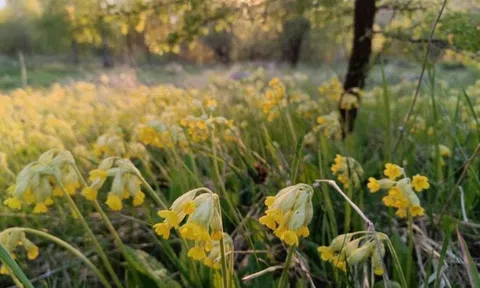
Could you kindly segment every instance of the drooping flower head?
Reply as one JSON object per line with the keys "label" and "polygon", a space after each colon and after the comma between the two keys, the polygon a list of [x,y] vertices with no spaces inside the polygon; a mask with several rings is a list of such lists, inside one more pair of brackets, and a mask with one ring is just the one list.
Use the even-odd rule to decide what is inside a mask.
{"label": "drooping flower head", "polygon": [[123,200],[131,198],[133,206],[139,206],[143,204],[146,195],[141,190],[141,186],[140,173],[130,160],[117,157],[110,157],[103,160],[96,169],[90,171],[89,176],[90,185],[83,188],[82,195],[88,200],[93,201],[97,199],[98,192],[109,176],[113,178],[111,187],[107,197],[106,204],[114,211],[120,211],[123,207]]}
{"label": "drooping flower head", "polygon": [[340,119],[340,115],[335,111],[318,117],[317,118],[317,123],[318,125],[313,128],[313,132],[320,132],[325,136],[329,138],[331,138],[335,140],[339,140],[341,137],[341,133],[342,129]]}
{"label": "drooping flower head", "polygon": [[[388,162],[385,166],[384,175],[388,177],[378,180],[370,176],[367,186],[372,193],[375,193],[383,189],[388,190],[388,195],[382,198],[384,205],[388,207],[392,207],[397,209],[396,214],[398,217],[403,218],[407,217],[407,212],[411,213],[412,216],[424,216],[424,210],[421,206],[420,201],[414,190],[420,192],[430,187],[427,177],[417,174],[411,179],[406,177],[404,169],[397,165]],[[400,177],[404,177],[398,180],[396,180]]]}
{"label": "drooping flower head", "polygon": [[[374,236],[371,232],[363,231],[350,233],[340,235],[333,239],[329,246],[321,246],[316,249],[318,251],[322,260],[330,262],[335,267],[345,272],[347,271],[347,268],[362,262],[370,257],[372,260],[372,269],[376,275],[381,275],[384,273],[383,269],[382,260],[385,254],[384,241],[388,239],[386,235],[382,233],[376,233],[376,237],[379,242],[380,247],[377,247]],[[381,256],[378,251],[380,248]]]}
{"label": "drooping flower head", "polygon": [[337,154],[331,167],[332,173],[337,176],[338,180],[343,184],[346,189],[351,185],[354,187],[359,187],[363,176],[364,172],[361,166],[355,159],[351,157],[347,157]]}
{"label": "drooping flower head", "polygon": [[259,221],[273,231],[275,235],[287,244],[291,246],[298,246],[299,242],[299,237],[309,237],[309,231],[308,226],[313,216],[313,208],[312,204],[313,188],[309,185],[303,183],[287,187],[279,191],[276,196],[268,196],[264,202],[268,208],[265,212],[264,216],[260,217]]}
{"label": "drooping flower head", "polygon": [[[215,270],[217,270],[221,269],[221,252],[220,241],[216,240],[213,241],[212,249],[207,253],[207,257],[203,259],[203,261],[204,265],[211,268]],[[233,241],[231,237],[227,234],[225,232],[223,235],[225,251],[225,254],[230,256],[230,257],[234,257],[231,253],[233,250]]]}
{"label": "drooping flower head", "polygon": [[[7,229],[0,233],[0,243],[5,250],[9,253],[12,258],[16,258],[15,250],[19,246],[23,246],[23,247],[27,254],[27,258],[30,260],[34,260],[38,257],[39,253],[39,248],[32,242],[28,239],[23,231],[16,230],[15,228],[10,228],[12,229]],[[0,268],[0,274],[7,275],[11,273],[6,265],[2,265]]]}
{"label": "drooping flower head", "polygon": [[[153,226],[156,233],[166,239],[168,239],[172,228],[178,229],[180,236],[184,239],[194,241],[194,246],[188,252],[188,256],[194,260],[203,261],[207,256],[207,252],[211,251],[213,247],[213,242],[222,239],[223,235],[223,227],[220,208],[218,195],[206,188],[198,188],[185,193],[175,200],[169,210],[162,210],[158,212],[159,216],[165,219],[163,222],[158,223]],[[187,219],[181,227],[180,224],[186,217]]]}
{"label": "drooping flower head", "polygon": [[[19,210],[25,205],[34,205],[33,213],[38,214],[48,212],[48,207],[54,203],[54,197],[60,197],[64,195],[64,191],[71,195],[75,194],[76,189],[80,186],[78,176],[74,168],[75,162],[71,153],[67,151],[55,150],[49,150],[41,155],[38,160],[31,163],[24,167],[16,177],[16,183],[7,190],[9,197],[3,203],[10,208]],[[57,180],[62,182],[57,184]]]}

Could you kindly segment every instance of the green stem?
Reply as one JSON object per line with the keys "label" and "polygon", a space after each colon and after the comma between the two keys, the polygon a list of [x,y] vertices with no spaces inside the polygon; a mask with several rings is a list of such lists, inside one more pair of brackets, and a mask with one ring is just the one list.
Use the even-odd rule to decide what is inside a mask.
{"label": "green stem", "polygon": [[394,261],[394,265],[395,265],[397,269],[397,274],[398,272],[400,280],[401,284],[401,287],[408,288],[407,282],[403,273],[402,265],[401,264],[397,254],[394,248],[392,243],[388,237],[386,241],[391,254]]}
{"label": "green stem", "polygon": [[[150,197],[160,206],[164,209],[168,209],[168,207],[165,203],[158,195],[155,191],[148,183],[141,174],[135,174],[140,180],[145,187],[146,187]],[[88,184],[83,177],[78,168],[76,165],[72,165],[76,173],[79,177],[82,183],[85,187],[89,185]]]}
{"label": "green stem", "polygon": [[19,279],[18,279],[10,268],[8,268],[10,272],[10,276],[13,281],[15,284],[17,288],[24,288],[24,286]]}
{"label": "green stem", "polygon": [[280,279],[278,288],[285,288],[287,284],[288,274],[289,267],[294,253],[295,247],[293,244],[289,249],[286,260],[285,261],[284,268]]}
{"label": "green stem", "polygon": [[80,222],[86,231],[88,235],[91,239],[101,259],[117,287],[124,288],[120,280],[116,274],[108,258],[100,244],[96,238],[93,232],[88,225],[88,224],[80,211],[71,197],[67,192],[64,187],[62,181],[56,177],[57,185],[61,188],[65,195],[71,208],[78,218]]}
{"label": "green stem", "polygon": [[224,239],[223,220],[221,208],[219,199],[220,198],[216,197],[216,203],[218,212],[220,219],[222,230],[222,236],[220,240],[219,239],[220,246],[222,271],[223,287],[225,288],[229,288],[229,278],[226,260],[226,255],[225,250]]}
{"label": "green stem", "polygon": [[78,250],[72,246],[68,243],[52,235],[42,231],[30,228],[16,227],[15,227],[4,230],[5,231],[10,231],[15,230],[35,235],[41,237],[54,243],[64,248],[77,257],[87,266],[88,266],[97,277],[104,287],[110,288],[112,287],[109,282],[96,266],[84,255]]}
{"label": "green stem", "polygon": [[229,282],[227,273],[228,273],[226,261],[225,249],[224,240],[223,234],[222,237],[219,242],[220,242],[221,260],[222,268],[223,284],[224,288],[229,288]]}
{"label": "green stem", "polygon": [[[351,221],[351,207],[349,203],[347,203],[349,202],[345,203],[345,218],[344,233],[348,233],[350,229]],[[347,189],[347,197],[350,199],[354,198],[353,197],[353,187],[352,189],[353,183],[349,180],[349,186]]]}
{"label": "green stem", "polygon": [[156,203],[158,205],[163,209],[168,209],[168,207],[165,203],[159,196],[157,193],[148,183],[141,175],[137,175],[141,181],[142,183],[146,188],[149,195]]}
{"label": "green stem", "polygon": [[113,225],[104,211],[96,199],[93,202],[95,208],[100,214],[107,227],[114,238],[116,243],[116,244],[121,251],[127,261],[129,262],[130,258],[128,253],[123,242],[117,232]]}
{"label": "green stem", "polygon": [[407,263],[406,280],[409,285],[411,282],[411,276],[413,260],[412,257],[414,241],[413,238],[413,219],[411,214],[409,210],[408,213],[408,252]]}
{"label": "green stem", "polygon": [[297,138],[297,137],[293,123],[290,112],[288,106],[285,110],[286,112],[287,120],[290,132],[293,139],[293,142],[296,146]]}
{"label": "green stem", "polygon": [[220,187],[223,195],[226,200],[230,210],[231,210],[234,219],[237,224],[241,222],[240,219],[241,218],[237,215],[237,211],[230,198],[228,193],[227,192],[224,181],[223,180],[220,171],[217,160],[217,151],[215,146],[215,142],[214,131],[211,132],[212,151],[213,155],[212,160],[217,180]]}

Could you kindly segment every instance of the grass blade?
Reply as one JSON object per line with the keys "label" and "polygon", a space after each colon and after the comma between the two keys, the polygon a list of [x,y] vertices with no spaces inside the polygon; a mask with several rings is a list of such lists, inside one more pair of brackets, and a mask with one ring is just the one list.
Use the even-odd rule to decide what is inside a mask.
{"label": "grass blade", "polygon": [[19,266],[13,259],[7,251],[1,244],[0,247],[0,259],[4,264],[8,266],[8,267],[24,286],[25,287],[29,288],[33,288],[33,286],[30,281]]}
{"label": "grass blade", "polygon": [[468,276],[471,287],[480,287],[480,276],[475,263],[473,260],[471,255],[468,249],[468,247],[463,237],[458,229],[458,227],[456,227],[457,236],[459,241],[460,247],[460,249],[462,253],[462,257],[464,261]]}

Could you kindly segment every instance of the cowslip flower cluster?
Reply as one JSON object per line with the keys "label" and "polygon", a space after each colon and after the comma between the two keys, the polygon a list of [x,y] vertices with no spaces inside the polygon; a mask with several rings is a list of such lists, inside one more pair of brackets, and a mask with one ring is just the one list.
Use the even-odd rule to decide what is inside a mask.
{"label": "cowslip flower cluster", "polygon": [[124,139],[120,135],[116,135],[115,133],[110,132],[100,136],[97,141],[94,145],[94,154],[98,157],[105,155],[108,156],[120,156],[126,154],[126,148]]}
{"label": "cowslip flower cluster", "polygon": [[[204,258],[203,263],[206,266],[211,268],[215,270],[220,270],[221,268],[221,252],[220,241],[214,239],[211,250],[208,252],[207,257]],[[227,255],[231,255],[232,252],[234,247],[232,238],[227,234],[223,233],[225,253]]]}
{"label": "cowslip flower cluster", "polygon": [[[441,166],[445,166],[446,164],[445,158],[449,158],[452,156],[452,152],[449,147],[446,146],[442,144],[439,144],[438,147],[439,152],[440,156],[440,164]],[[436,151],[435,147],[432,147],[432,150],[430,155],[432,159],[435,159],[436,157]]]}
{"label": "cowslip flower cluster", "polygon": [[[201,261],[207,261],[207,265],[216,263],[215,261],[205,260],[208,252],[213,254],[214,242],[223,239],[223,227],[218,195],[206,188],[198,188],[185,193],[175,200],[169,209],[159,211],[158,215],[165,220],[152,226],[156,233],[166,239],[170,238],[170,230],[173,228],[178,229],[181,238],[188,240],[196,241],[194,245],[189,251],[187,255],[194,260]],[[187,217],[186,222],[180,227],[180,223]]]}
{"label": "cowslip flower cluster", "polygon": [[189,116],[183,119],[182,119],[180,124],[181,126],[186,128],[188,134],[194,142],[201,142],[206,141],[209,137],[209,126],[207,122],[206,115],[203,116],[205,117],[197,117]]}
{"label": "cowslip flower cluster", "polygon": [[268,83],[268,88],[265,92],[264,98],[265,98],[261,105],[262,110],[267,117],[268,121],[272,121],[280,116],[279,107],[283,107],[286,106],[286,87],[279,78],[274,78]]}
{"label": "cowslip flower cluster", "polygon": [[94,202],[97,198],[99,190],[104,184],[108,177],[113,177],[112,184],[105,203],[114,211],[120,211],[123,207],[123,200],[131,198],[133,206],[139,206],[143,204],[146,195],[141,191],[141,187],[140,173],[130,160],[117,157],[110,157],[103,160],[99,165],[97,169],[90,171],[89,176],[90,185],[85,187],[82,191],[82,195],[87,199]]}
{"label": "cowslip flower cluster", "polygon": [[[382,275],[384,272],[382,263],[385,253],[385,249],[383,241],[387,239],[386,235],[382,233],[376,233],[377,240],[379,241],[380,249],[378,249],[373,235],[369,232],[353,232],[355,233],[342,234],[333,239],[329,246],[321,246],[316,249],[318,251],[322,260],[330,262],[335,267],[345,272],[347,271],[347,267],[351,267],[366,260],[366,259],[371,258],[372,264],[372,269],[376,275]],[[366,235],[353,239],[353,238],[364,233]]]}
{"label": "cowslip flower cluster", "polygon": [[[23,247],[27,253],[27,258],[30,260],[34,260],[38,257],[39,253],[39,248],[32,242],[26,237],[25,233],[17,230],[12,229],[8,229],[0,233],[0,243],[3,248],[8,252],[10,256],[14,259],[16,258],[15,249],[19,246],[23,246]],[[2,265],[0,268],[0,274],[9,275],[10,271],[6,265]]]}
{"label": "cowslip flower cluster", "polygon": [[[79,177],[75,169],[75,162],[71,153],[67,151],[49,150],[40,156],[38,160],[31,163],[24,167],[16,177],[16,183],[8,188],[9,197],[2,203],[10,208],[20,210],[23,205],[34,205],[33,213],[37,214],[46,213],[48,209],[54,202],[53,197],[64,197],[64,191],[73,196],[80,186]],[[58,179],[63,183],[56,183]]]}
{"label": "cowslip flower cluster", "polygon": [[353,89],[349,91],[344,93],[341,97],[339,103],[340,108],[343,110],[349,110],[360,107],[359,106],[359,98],[362,94],[360,90],[357,88],[353,88]]}
{"label": "cowslip flower cluster", "polygon": [[356,160],[351,157],[347,157],[337,154],[331,167],[332,172],[338,179],[342,183],[345,188],[347,188],[351,185],[356,188],[360,186],[361,182],[364,172],[360,164]]}
{"label": "cowslip flower cluster", "polygon": [[265,201],[267,208],[265,215],[259,218],[259,222],[274,231],[275,235],[288,245],[295,246],[299,246],[299,237],[308,237],[310,233],[308,227],[313,215],[313,208],[312,204],[313,188],[309,185],[301,183],[284,188],[278,192],[276,196],[268,196]]}
{"label": "cowslip flower cluster", "polygon": [[[403,168],[397,165],[388,162],[385,166],[384,175],[389,178],[385,178],[378,180],[370,176],[367,186],[372,193],[376,193],[382,189],[388,189],[388,195],[382,198],[383,203],[388,207],[392,207],[397,209],[396,214],[398,217],[403,218],[407,217],[407,212],[414,216],[424,216],[424,210],[421,206],[420,201],[414,190],[420,192],[430,187],[427,177],[418,174],[412,177],[411,179],[406,176]],[[398,180],[396,180],[401,177],[404,177]]]}
{"label": "cowslip flower cluster", "polygon": [[341,135],[342,131],[340,120],[340,115],[335,111],[318,117],[317,118],[317,123],[318,125],[313,128],[314,133],[315,132],[320,132],[325,136],[332,139],[337,140],[341,139],[342,133]]}
{"label": "cowslip flower cluster", "polygon": [[335,102],[339,101],[342,94],[344,92],[343,85],[338,78],[338,77],[334,76],[336,77],[332,77],[329,81],[324,83],[320,86],[319,85],[318,91],[321,96],[327,97],[331,100]]}

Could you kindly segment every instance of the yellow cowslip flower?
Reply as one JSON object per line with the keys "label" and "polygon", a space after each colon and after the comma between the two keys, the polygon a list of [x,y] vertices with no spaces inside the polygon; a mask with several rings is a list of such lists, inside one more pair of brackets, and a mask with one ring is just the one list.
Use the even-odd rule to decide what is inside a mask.
{"label": "yellow cowslip flower", "polygon": [[[366,260],[367,258],[372,257],[372,260],[376,260],[383,261],[380,259],[374,259],[375,257],[379,258],[375,254],[377,249],[376,245],[376,241],[373,234],[367,231],[359,231],[361,232],[349,233],[340,235],[333,239],[329,246],[321,246],[316,249],[320,254],[322,260],[330,262],[335,267],[345,272],[347,271],[347,266],[353,266]],[[381,249],[383,249],[382,259],[384,255],[384,245],[382,241],[387,240],[387,236],[382,233],[376,233],[375,237],[379,240]],[[359,235],[364,235],[354,239],[352,238]],[[375,266],[374,268],[379,268]]]}
{"label": "yellow cowslip flower", "polygon": [[3,204],[12,209],[20,210],[22,206],[22,202],[18,199],[11,197],[4,200]]}
{"label": "yellow cowslip flower", "polygon": [[299,237],[308,237],[309,233],[308,226],[313,216],[313,208],[312,204],[313,188],[305,184],[299,184],[287,187],[279,191],[275,197],[271,196],[267,197],[265,203],[268,208],[263,216],[258,221],[274,231],[274,234],[288,245],[293,246],[298,246],[299,242]]}
{"label": "yellow cowslip flower", "polygon": [[138,138],[143,144],[148,145],[152,145],[157,146],[160,142],[159,136],[156,130],[153,128],[149,126],[144,126],[139,128],[138,133]]}
{"label": "yellow cowslip flower", "polygon": [[[39,254],[39,248],[26,237],[25,233],[14,228],[10,228],[0,232],[0,243],[4,249],[8,252],[13,259],[15,259],[15,249],[20,246],[24,246],[23,247],[27,253],[27,257],[29,260],[33,260],[37,258]],[[9,270],[6,265],[2,265],[0,269],[0,274],[9,275]]]}
{"label": "yellow cowslip flower", "polygon": [[361,178],[363,177],[364,172],[360,164],[356,160],[351,157],[345,157],[341,155],[337,154],[334,160],[334,164],[332,164],[331,169],[332,173],[337,176],[338,180],[343,184],[345,188],[348,188],[351,183],[355,187],[359,187],[361,182]]}
{"label": "yellow cowslip flower", "polygon": [[206,121],[208,119],[189,116],[188,116],[181,121],[182,126],[186,127],[187,129],[187,133],[191,138],[194,142],[201,142],[206,141],[209,137],[209,126]]}
{"label": "yellow cowslip flower", "polygon": [[338,77],[334,76],[328,81],[323,83],[318,89],[318,91],[321,96],[327,97],[332,101],[337,102],[341,99],[340,98],[344,91],[343,86]]}
{"label": "yellow cowslip flower", "polygon": [[34,208],[33,213],[36,214],[42,214],[47,212],[48,210],[47,205],[46,205],[43,203],[37,203]]}
{"label": "yellow cowslip flower", "polygon": [[95,155],[99,157],[103,155],[110,156],[124,156],[126,152],[126,147],[125,142],[122,136],[118,135],[114,132],[111,131],[107,133],[100,136],[97,140],[96,144],[94,145],[94,149]]}
{"label": "yellow cowslip flower", "polygon": [[139,206],[143,204],[146,195],[141,190],[141,186],[140,173],[130,160],[116,157],[109,157],[102,161],[99,165],[97,169],[90,171],[89,175],[90,185],[86,187],[82,190],[82,195],[87,199],[92,201],[97,200],[98,192],[105,182],[108,177],[113,176],[112,184],[105,203],[114,211],[120,211],[123,207],[122,201],[131,197],[133,206]]}
{"label": "yellow cowslip flower", "polygon": [[439,148],[440,156],[445,158],[446,157],[451,157],[452,155],[452,151],[446,146],[442,144],[439,144]]}
{"label": "yellow cowslip flower", "polygon": [[0,274],[3,275],[9,275],[10,273],[9,268],[8,270],[8,266],[4,265],[3,264],[0,268]]}
{"label": "yellow cowslip flower", "polygon": [[358,108],[359,106],[359,100],[357,96],[355,94],[346,92],[348,93],[344,93],[340,99],[340,101],[339,105],[341,109],[346,110],[350,110],[354,108]]}
{"label": "yellow cowslip flower", "polygon": [[216,100],[214,99],[207,99],[206,103],[206,107],[211,110],[214,110],[217,106],[218,105]]}
{"label": "yellow cowslip flower", "polygon": [[370,176],[368,185],[367,186],[372,193],[378,192],[381,189],[389,189],[393,187],[396,183],[397,182],[386,178],[378,180]]}
{"label": "yellow cowslip flower", "polygon": [[420,192],[425,189],[428,189],[430,185],[429,186],[428,178],[424,176],[418,174],[412,177],[412,185],[415,190],[415,191]]}
{"label": "yellow cowslip flower", "polygon": [[380,186],[379,182],[375,178],[371,177],[367,180],[369,180],[369,184],[368,182],[367,186],[372,193],[378,192],[380,190]]}
{"label": "yellow cowslip flower", "polygon": [[[192,204],[195,205],[194,199],[196,195],[200,190],[198,189],[194,189],[184,194],[175,200],[169,210],[162,210],[158,212],[159,216],[165,219],[163,223],[158,223],[153,226],[155,230],[158,235],[162,235],[165,240],[169,238],[171,228],[177,228],[184,218],[195,211],[195,206],[192,210]],[[189,212],[188,214],[185,212]]]}
{"label": "yellow cowslip flower", "polygon": [[352,234],[341,234],[334,238],[329,246],[321,246],[317,248],[317,250],[320,254],[323,261],[329,261],[333,260],[339,251],[340,251],[350,243],[352,236]]}
{"label": "yellow cowslip flower", "polygon": [[38,257],[39,253],[39,249],[38,246],[37,246],[28,239],[25,237],[24,237],[21,242],[27,252],[27,256],[29,260],[34,260]]}
{"label": "yellow cowslip flower", "polygon": [[[413,217],[424,216],[424,208],[421,207],[420,201],[413,189],[414,189],[418,192],[429,188],[428,180],[425,176],[415,175],[412,180],[404,175],[403,168],[388,162],[385,166],[386,168],[384,174],[390,178],[386,178],[378,180],[372,177],[369,178],[369,182],[367,185],[371,192],[376,192],[381,189],[388,189],[388,195],[382,198],[384,205],[388,207],[397,208],[396,215],[401,218],[406,218],[409,212]],[[391,180],[403,175],[404,178],[397,181]]]}
{"label": "yellow cowslip flower", "polygon": [[193,259],[194,260],[200,261],[207,257],[204,249],[204,247],[195,246],[189,250],[187,256]]}
{"label": "yellow cowslip flower", "polygon": [[[223,235],[223,227],[219,202],[218,195],[206,188],[198,188],[185,193],[175,200],[169,210],[162,210],[158,212],[159,216],[165,219],[163,222],[155,224],[153,227],[156,233],[165,239],[169,239],[171,228],[177,228],[181,238],[188,240],[195,241],[194,246],[188,251],[187,255],[194,260],[201,261],[207,257],[206,253],[212,250],[215,241],[222,239]],[[180,226],[180,223],[188,216],[186,223]]]}
{"label": "yellow cowslip flower", "polygon": [[342,136],[342,132],[341,119],[340,114],[336,111],[331,112],[331,113],[319,116],[317,119],[317,123],[318,125],[313,128],[313,132],[317,135],[319,131],[326,137],[330,138],[334,140],[339,140]]}
{"label": "yellow cowslip flower", "polygon": [[424,208],[423,208],[419,206],[414,206],[410,208],[410,212],[414,217],[417,216],[423,216],[424,214]]}
{"label": "yellow cowslip flower", "polygon": [[381,243],[380,248],[380,254],[374,245],[372,248],[372,264],[375,275],[379,276],[383,275],[384,271],[383,269],[382,260],[385,254],[385,248],[383,244],[384,243]]}
{"label": "yellow cowslip flower", "polygon": [[115,195],[117,194],[109,193],[107,197],[107,201],[105,203],[109,206],[112,211],[120,211],[123,207],[122,200],[119,196]]}
{"label": "yellow cowslip flower", "polygon": [[97,199],[98,191],[99,190],[96,190],[91,187],[87,186],[82,191],[82,195],[88,200],[93,201]]}
{"label": "yellow cowslip flower", "polygon": [[63,182],[64,188],[66,184],[71,189],[69,193],[73,194],[78,186],[78,177],[74,169],[75,162],[71,153],[67,151],[55,150],[50,150],[40,155],[37,161],[32,162],[23,168],[17,176],[15,185],[11,185],[7,191],[9,196],[3,203],[12,209],[21,209],[24,204],[29,205],[34,205],[33,213],[38,214],[48,212],[48,206],[53,205],[53,197],[57,195],[53,192],[58,190],[56,180],[58,179]]}
{"label": "yellow cowslip flower", "polygon": [[400,166],[390,163],[386,163],[385,166],[384,175],[388,177],[392,180],[395,180],[403,174],[403,168],[400,167]]}

